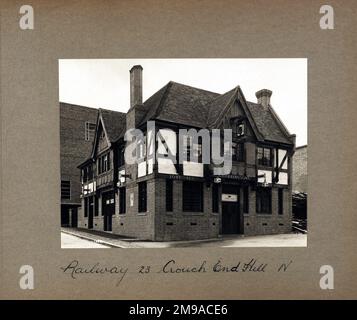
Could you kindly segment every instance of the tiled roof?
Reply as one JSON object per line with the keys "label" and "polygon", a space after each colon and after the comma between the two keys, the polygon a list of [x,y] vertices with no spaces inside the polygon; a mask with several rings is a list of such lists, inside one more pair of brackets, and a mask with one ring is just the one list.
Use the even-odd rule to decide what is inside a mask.
{"label": "tiled roof", "polygon": [[99,109],[103,120],[107,135],[109,141],[112,142],[116,141],[125,131],[126,123],[126,114],[121,112],[104,109]]}
{"label": "tiled roof", "polygon": [[189,126],[198,127],[206,127],[207,111],[206,104],[220,95],[216,93],[173,82],[169,82],[166,86],[161,89],[144,103],[144,107],[148,107],[148,111],[142,122],[146,122],[150,119],[154,119],[177,123]]}
{"label": "tiled roof", "polygon": [[292,143],[288,137],[286,132],[282,129],[283,125],[278,121],[281,121],[274,116],[274,112],[270,106],[266,108],[259,104],[247,101],[248,108],[259,131],[261,133],[265,140],[278,142],[290,144]]}
{"label": "tiled roof", "polygon": [[[209,127],[214,127],[216,120],[222,115],[226,108],[237,95],[239,86],[223,94],[216,93],[173,82],[169,83],[144,102],[144,106],[148,110],[141,123],[144,123],[151,119],[162,120],[175,123],[202,128]],[[259,132],[265,140],[291,144],[292,142],[289,137],[289,134],[271,107],[266,108],[259,104],[247,101],[248,110]]]}

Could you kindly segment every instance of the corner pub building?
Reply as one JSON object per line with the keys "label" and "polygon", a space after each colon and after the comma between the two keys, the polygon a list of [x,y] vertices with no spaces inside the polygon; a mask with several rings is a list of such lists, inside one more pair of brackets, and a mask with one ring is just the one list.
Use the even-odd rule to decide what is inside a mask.
{"label": "corner pub building", "polygon": [[[291,196],[292,188],[292,158],[295,148],[295,135],[291,135],[270,105],[271,91],[264,89],[257,92],[257,104],[246,100],[239,85],[223,95],[177,83],[170,82],[142,103],[142,77],[143,69],[139,64],[130,69],[130,110],[126,113],[99,109],[92,151],[88,159],[79,165],[82,183],[81,208],[78,214],[78,227],[110,232],[127,237],[156,241],[188,240],[214,238],[227,234],[261,235],[291,232],[292,206]],[[181,129],[232,129],[232,169],[229,175],[214,176],[212,165],[189,161],[185,161],[181,164],[173,164],[170,159],[158,159],[154,164],[144,151],[140,151],[141,162],[136,164],[124,163],[125,146],[124,135],[129,128],[140,128],[148,140],[151,134],[159,134],[155,144],[162,154],[168,148],[175,153],[177,141],[171,134]],[[185,145],[187,153],[194,152],[199,155],[202,150],[202,141],[195,144],[188,139]],[[148,130],[147,123],[150,119],[155,121],[155,132]]]}

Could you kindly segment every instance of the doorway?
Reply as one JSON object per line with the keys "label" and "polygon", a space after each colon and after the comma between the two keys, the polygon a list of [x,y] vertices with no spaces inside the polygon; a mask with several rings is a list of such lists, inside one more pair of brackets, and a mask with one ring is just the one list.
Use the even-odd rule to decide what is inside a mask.
{"label": "doorway", "polygon": [[240,218],[239,191],[239,186],[231,185],[222,185],[222,199],[221,197],[222,204],[222,234],[238,234],[242,232],[240,227],[241,223]]}
{"label": "doorway", "polygon": [[104,222],[104,231],[112,231],[112,217],[115,213],[115,201],[114,192],[112,191],[110,192],[104,193],[102,196],[102,211]]}

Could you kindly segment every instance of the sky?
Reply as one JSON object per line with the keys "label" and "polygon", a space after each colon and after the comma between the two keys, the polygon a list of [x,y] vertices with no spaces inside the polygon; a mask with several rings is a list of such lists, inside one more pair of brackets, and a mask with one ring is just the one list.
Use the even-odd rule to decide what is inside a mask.
{"label": "sky", "polygon": [[140,64],[143,68],[143,102],[170,81],[172,81],[219,93],[224,93],[239,85],[247,101],[256,102],[255,92],[263,88],[272,90],[271,104],[290,132],[296,134],[296,146],[307,145],[307,59],[299,58],[295,59],[59,59],[59,101],[64,102],[98,108],[104,108],[123,112],[127,112],[130,104],[129,71],[133,65]]}

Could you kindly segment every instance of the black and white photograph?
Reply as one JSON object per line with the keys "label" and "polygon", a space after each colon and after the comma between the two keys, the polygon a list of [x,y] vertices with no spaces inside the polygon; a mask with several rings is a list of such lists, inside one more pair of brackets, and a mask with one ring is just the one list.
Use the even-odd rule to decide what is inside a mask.
{"label": "black and white photograph", "polygon": [[[295,300],[335,300],[356,299],[357,293],[355,282],[357,218],[356,135],[357,111],[356,102],[356,31],[357,2],[353,0],[331,0],[328,4],[317,0],[225,0],[117,0],[113,1],[81,0],[32,1],[2,0],[0,4],[0,300],[78,300],[73,306],[83,319],[85,309],[93,316],[111,308],[120,319],[160,319],[175,318],[236,319],[243,316],[241,305],[252,315],[267,317],[271,308],[273,316],[288,316],[274,300],[285,300],[290,313],[305,310]],[[69,308],[53,304],[59,318],[71,316]],[[261,300],[260,307],[251,305],[250,300]],[[91,299],[88,308],[79,300]]]}
{"label": "black and white photograph", "polygon": [[[159,248],[182,247],[307,247],[307,59],[59,59],[59,70],[61,185],[61,248]],[[136,161],[129,161],[128,156],[133,153]],[[140,135],[130,134],[130,130],[140,131]]]}

